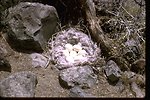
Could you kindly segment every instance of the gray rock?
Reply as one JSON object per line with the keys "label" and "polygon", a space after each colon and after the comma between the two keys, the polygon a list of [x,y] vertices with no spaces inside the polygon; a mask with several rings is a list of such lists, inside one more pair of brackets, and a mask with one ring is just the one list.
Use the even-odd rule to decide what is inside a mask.
{"label": "gray rock", "polygon": [[125,47],[123,51],[124,58],[128,61],[130,62],[128,63],[133,63],[133,62],[141,57],[141,51],[139,45],[135,40],[132,39],[125,42],[126,49]]}
{"label": "gray rock", "polygon": [[65,69],[61,71],[59,77],[60,75],[60,84],[64,85],[62,86],[71,87],[75,87],[73,86],[77,85],[83,88],[89,88],[96,84],[97,78],[97,77],[94,73],[91,67],[89,66],[75,66],[77,67],[73,67],[66,69]]}
{"label": "gray rock", "polygon": [[[41,0],[0,0],[0,17],[1,15],[2,17],[2,12],[10,7],[12,7],[16,5],[20,2],[41,2]],[[5,24],[4,26],[1,22],[1,17],[0,18],[0,30],[4,28],[5,30]]]}
{"label": "gray rock", "polygon": [[69,96],[72,97],[96,97],[88,93],[84,92],[84,90],[77,86],[76,86],[72,88],[71,87]]}
{"label": "gray rock", "polygon": [[0,12],[4,10],[17,4],[20,2],[40,2],[40,0],[1,0],[0,3]]}
{"label": "gray rock", "polygon": [[43,51],[47,44],[47,42],[52,35],[55,31],[58,19],[58,15],[56,10],[53,6],[45,5],[38,3],[22,2],[17,5],[13,7],[10,8],[3,13],[3,24],[7,26],[8,39],[10,44],[16,49],[23,49],[31,51]]}
{"label": "gray rock", "polygon": [[143,98],[145,96],[143,91],[141,91],[141,90],[135,82],[132,82],[131,84],[131,88],[134,93],[135,93],[136,97],[141,98]]}
{"label": "gray rock", "polygon": [[114,87],[115,87],[118,93],[122,93],[125,88],[125,86],[122,81],[123,80],[119,80]]}
{"label": "gray rock", "polygon": [[34,74],[30,72],[25,71],[23,72],[19,72],[12,75],[5,79],[0,82],[0,96],[3,97],[34,97],[34,90],[37,83],[37,78]]}
{"label": "gray rock", "polygon": [[0,56],[0,71],[4,71],[11,72],[11,65],[10,65],[8,60]]}
{"label": "gray rock", "polygon": [[7,54],[8,53],[6,49],[5,49],[0,46],[0,71],[6,71],[11,72],[11,67],[9,63],[9,62],[5,57]]}
{"label": "gray rock", "polygon": [[29,56],[32,58],[32,65],[34,68],[39,67],[46,68],[48,63],[48,58],[47,58],[41,54],[37,53],[33,53]]}
{"label": "gray rock", "polygon": [[121,75],[121,71],[119,67],[117,65],[113,60],[109,60],[111,61],[108,61],[104,69],[105,72],[108,79],[111,83],[117,83]]}

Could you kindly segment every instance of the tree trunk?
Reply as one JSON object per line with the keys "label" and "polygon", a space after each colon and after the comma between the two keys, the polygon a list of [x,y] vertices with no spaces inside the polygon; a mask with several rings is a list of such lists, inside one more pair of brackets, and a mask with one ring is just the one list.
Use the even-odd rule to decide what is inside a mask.
{"label": "tree trunk", "polygon": [[93,0],[80,0],[80,5],[82,8],[82,13],[84,14],[86,25],[88,28],[90,32],[91,38],[92,36],[93,41],[98,42],[96,43],[100,44],[100,49],[101,47],[102,53],[103,53],[105,57],[112,59],[120,66],[123,71],[128,70],[129,64],[118,52],[118,51],[112,48],[109,43],[105,40],[103,32],[100,25],[99,26],[98,20],[96,16],[95,6]]}

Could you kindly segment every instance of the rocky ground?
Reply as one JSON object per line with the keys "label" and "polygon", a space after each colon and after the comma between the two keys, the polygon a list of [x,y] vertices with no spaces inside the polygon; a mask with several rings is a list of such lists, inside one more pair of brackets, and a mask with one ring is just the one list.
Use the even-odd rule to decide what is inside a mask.
{"label": "rocky ground", "polygon": [[38,83],[35,90],[35,96],[38,97],[66,97],[68,93],[67,90],[63,89],[60,85],[58,79],[58,73],[50,68],[54,65],[49,65],[46,69],[44,68],[33,68],[32,66],[31,57],[29,57],[29,54],[21,53],[17,52],[10,48],[10,47],[6,41],[1,37],[1,45],[4,46],[3,49],[6,50],[7,54],[5,55],[7,56],[6,59],[10,62],[11,68],[11,72],[1,71],[0,74],[0,78],[1,80],[8,77],[8,76],[13,74],[14,73],[24,71],[29,71],[33,72],[37,76],[38,82]]}
{"label": "rocky ground", "polygon": [[[121,56],[119,57],[127,60],[130,64],[127,69],[123,70],[121,67],[121,64],[116,64],[116,60],[111,58],[107,59],[99,47],[86,35],[77,31],[60,31],[59,36],[53,36],[56,25],[58,18],[57,12],[55,8],[39,4],[23,3],[17,7],[12,8],[4,14],[6,18],[3,15],[3,19],[7,27],[0,32],[0,97],[96,97],[100,98],[107,97],[145,97],[145,37],[143,31],[145,27],[144,18],[143,7],[142,9],[137,6],[131,7],[133,3],[132,1],[131,5],[125,5],[127,4],[122,2],[123,6],[119,6],[119,18],[116,12],[112,5],[112,2],[108,2],[104,0],[100,2],[97,0],[93,0],[95,4],[96,15],[100,20],[98,21],[104,32],[104,37],[109,46],[113,48],[114,52]],[[70,58],[67,62],[62,54],[62,50],[63,51],[67,43],[74,45],[78,43],[75,42],[80,42],[82,46],[75,49],[81,48],[87,55],[81,58],[90,56],[92,58],[87,61],[73,64],[70,65]],[[23,51],[19,51],[18,49],[26,48],[28,50],[32,50],[31,52]],[[56,39],[53,41],[46,42],[51,36]],[[78,28],[82,29],[83,27],[82,23],[78,23]],[[0,7],[4,6],[5,2],[0,1],[4,3]],[[45,52],[39,53],[42,49]],[[80,51],[73,51],[73,52],[77,53]],[[37,7],[39,10],[33,9]],[[66,24],[65,27],[70,28]],[[47,3],[44,0],[43,3]],[[101,4],[105,4],[102,7]],[[10,5],[7,5],[7,9]],[[92,65],[92,59],[94,63]],[[31,9],[33,13],[30,12]],[[27,16],[23,16],[27,14],[28,12]],[[133,15],[135,17],[132,19]]]}
{"label": "rocky ground", "polygon": [[[32,66],[31,57],[28,56],[31,54],[22,53],[14,51],[8,44],[4,38],[2,36],[0,39],[0,43],[2,47],[6,54],[5,56],[6,58],[9,62],[11,66],[11,72],[1,71],[0,72],[0,79],[2,80],[6,78],[15,73],[25,71],[30,71],[36,75],[37,76],[37,80],[38,82],[35,88],[35,97],[69,97],[70,90],[64,88],[60,85],[58,75],[59,77],[59,73],[56,69],[52,68],[53,64],[49,64],[47,68],[43,68],[39,67],[40,68],[35,68]],[[129,86],[125,86],[121,83],[118,83],[118,85],[114,86],[108,83],[107,79],[103,72],[98,75],[98,81],[96,85],[91,87],[91,89],[86,89],[85,92],[97,97],[135,97],[135,96],[132,91],[131,91]]]}

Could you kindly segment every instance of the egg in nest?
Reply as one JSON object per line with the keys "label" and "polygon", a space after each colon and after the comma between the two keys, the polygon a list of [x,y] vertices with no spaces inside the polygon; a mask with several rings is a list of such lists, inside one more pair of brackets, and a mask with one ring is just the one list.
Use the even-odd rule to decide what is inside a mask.
{"label": "egg in nest", "polygon": [[71,44],[67,43],[65,46],[65,50],[66,48],[69,52],[72,51],[73,47]]}
{"label": "egg in nest", "polygon": [[77,44],[73,46],[73,50],[77,52],[80,52],[78,51],[82,50],[81,44]]}
{"label": "egg in nest", "polygon": [[63,54],[66,56],[66,60],[70,63],[75,63],[75,61],[84,61],[88,58],[84,57],[88,54],[87,53],[86,51],[82,49],[81,43],[79,43],[75,45],[72,46],[72,45],[68,43],[68,44],[65,45],[65,50],[63,50]]}

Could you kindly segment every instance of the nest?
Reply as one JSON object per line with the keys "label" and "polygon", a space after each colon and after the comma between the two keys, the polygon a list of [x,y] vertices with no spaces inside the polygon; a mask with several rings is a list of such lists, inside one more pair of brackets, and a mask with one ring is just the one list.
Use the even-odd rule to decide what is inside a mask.
{"label": "nest", "polygon": [[[100,57],[101,51],[97,44],[93,42],[90,37],[82,32],[82,31],[75,28],[71,28],[64,30],[57,33],[56,34],[56,35],[52,37],[51,41],[49,42],[49,46],[51,49],[51,53],[52,61],[57,65],[55,66],[59,69],[63,69],[75,66],[81,66],[87,64],[93,63]],[[80,57],[79,53],[81,50],[83,54]],[[70,45],[72,51],[68,51],[70,50]],[[81,49],[80,51],[76,51],[79,49]],[[77,58],[79,59],[74,59]],[[72,53],[73,52],[75,53]]]}

